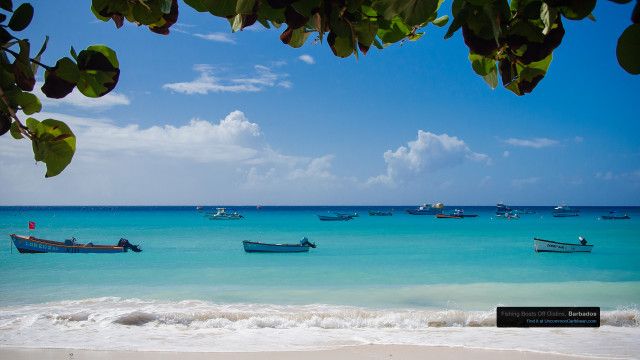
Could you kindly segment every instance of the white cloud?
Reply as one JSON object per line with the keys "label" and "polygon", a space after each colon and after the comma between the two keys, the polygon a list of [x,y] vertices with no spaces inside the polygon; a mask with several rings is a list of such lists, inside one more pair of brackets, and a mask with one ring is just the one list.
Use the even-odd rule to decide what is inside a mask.
{"label": "white cloud", "polygon": [[230,34],[217,32],[217,33],[202,34],[198,33],[194,34],[194,36],[207,40],[217,42],[231,43],[233,44],[237,43],[231,38],[230,39]]}
{"label": "white cloud", "polygon": [[503,153],[503,157],[506,158],[508,158],[510,156],[510,152],[508,151],[504,151]]}
{"label": "white cloud", "polygon": [[300,56],[297,58],[308,64],[314,64],[315,62],[314,58],[311,56],[307,54],[304,54]]}
{"label": "white cloud", "polygon": [[[281,86],[287,88],[291,87],[291,83],[287,81],[282,81],[281,79],[288,76],[287,74],[279,74],[272,72],[270,68],[265,66],[259,65],[254,66],[254,73],[252,76],[238,77],[219,77],[214,75],[214,66],[205,64],[193,65],[193,70],[200,73],[199,77],[194,80],[187,82],[172,83],[163,85],[163,88],[182,93],[189,94],[206,94],[210,92],[258,92],[268,87]],[[218,71],[221,73],[226,73],[226,71]]]}
{"label": "white cloud", "polygon": [[[248,120],[243,112],[235,110],[217,122],[194,118],[181,125],[162,125],[143,128],[135,124],[121,126],[106,118],[84,118],[52,113],[41,113],[42,116],[62,120],[70,126],[77,138],[76,152],[71,164],[63,173],[52,179],[44,180],[45,165],[41,163],[34,165],[30,142],[15,140],[6,136],[0,137],[0,162],[7,171],[0,174],[0,181],[11,189],[23,189],[26,184],[23,178],[30,178],[29,189],[35,189],[28,194],[29,201],[52,202],[66,204],[135,204],[146,203],[179,204],[200,202],[237,201],[259,201],[269,196],[276,203],[279,196],[287,196],[286,201],[296,203],[319,188],[332,188],[337,181],[332,172],[333,155],[322,155],[318,157],[304,157],[273,151],[258,124]],[[20,203],[26,195],[18,191],[0,191],[1,203]],[[64,199],[56,198],[59,194],[68,194]]]}
{"label": "white cloud", "polygon": [[524,139],[519,139],[511,138],[503,141],[508,144],[515,146],[526,147],[540,148],[554,146],[558,144],[558,141],[546,138],[535,138],[530,140]]}
{"label": "white cloud", "polygon": [[43,106],[43,107],[50,106],[71,106],[84,109],[95,110],[105,110],[120,105],[130,105],[130,101],[127,96],[113,91],[99,98],[94,98],[86,97],[75,88],[72,92],[62,99],[52,99],[45,96],[41,91],[43,83],[37,82],[34,88],[33,94],[39,98]]}
{"label": "white cloud", "polygon": [[457,166],[468,160],[490,164],[490,159],[487,155],[473,152],[463,141],[445,134],[437,135],[432,133],[419,130],[417,140],[408,142],[408,147],[401,146],[395,151],[388,150],[384,154],[384,158],[387,165],[387,173],[368,179],[367,184],[373,184],[378,183],[390,186],[396,186],[407,178],[426,173],[432,173],[445,168]]}

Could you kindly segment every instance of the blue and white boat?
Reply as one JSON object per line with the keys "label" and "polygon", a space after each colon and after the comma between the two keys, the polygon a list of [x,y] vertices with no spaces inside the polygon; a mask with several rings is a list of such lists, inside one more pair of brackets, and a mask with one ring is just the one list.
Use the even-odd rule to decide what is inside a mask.
{"label": "blue and white boat", "polygon": [[315,243],[311,243],[306,237],[303,237],[299,244],[273,244],[244,240],[243,244],[245,252],[281,253],[304,252],[308,252],[310,248],[316,248]]}
{"label": "blue and white boat", "polygon": [[64,242],[40,239],[32,236],[25,236],[10,234],[11,239],[14,245],[20,253],[120,253],[125,252],[129,249],[135,252],[143,251],[138,246],[130,244],[127,239],[121,238],[116,246],[108,245],[94,245],[91,241],[84,244],[77,243],[75,238],[65,240]]}
{"label": "blue and white boat", "polygon": [[604,215],[603,214],[602,219],[609,220],[619,220],[630,219],[630,217],[628,215],[624,214],[619,211],[612,211],[608,214],[610,215]]}
{"label": "blue and white boat", "polygon": [[564,204],[560,206],[559,206],[554,209],[552,213],[554,217],[572,217],[579,216],[578,212],[580,211],[576,209],[572,209],[568,206]]}
{"label": "blue and white boat", "polygon": [[412,215],[428,215],[443,214],[444,210],[444,206],[442,203],[438,203],[434,205],[430,204],[424,204],[417,209],[410,210],[406,210],[406,212]]}
{"label": "blue and white boat", "polygon": [[587,245],[585,240],[582,238],[580,238],[581,244],[575,244],[558,242],[534,238],[535,252],[556,252],[563,253],[582,252],[586,252],[590,253],[594,245]]}

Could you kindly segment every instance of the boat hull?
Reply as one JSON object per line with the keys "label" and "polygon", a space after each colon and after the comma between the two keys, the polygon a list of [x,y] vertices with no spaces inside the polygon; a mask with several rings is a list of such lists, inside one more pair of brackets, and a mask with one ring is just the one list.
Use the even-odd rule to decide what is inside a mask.
{"label": "boat hull", "polygon": [[245,252],[254,253],[287,253],[304,252],[308,252],[310,247],[309,245],[297,244],[270,244],[250,241],[244,240],[243,244]]}
{"label": "boat hull", "polygon": [[567,243],[556,242],[537,238],[534,238],[534,244],[536,252],[555,252],[564,253],[581,252],[585,252],[590,253],[592,250],[594,245],[571,244]]}
{"label": "boat hull", "polygon": [[553,217],[575,217],[580,215],[576,213],[553,213]]}
{"label": "boat hull", "polygon": [[436,214],[437,219],[438,218],[453,219],[461,219],[464,217],[457,215],[452,215],[440,214]]}
{"label": "boat hull", "polygon": [[631,218],[627,215],[623,216],[609,216],[606,215],[602,216],[602,219],[607,220],[622,220],[629,219]]}
{"label": "boat hull", "polygon": [[86,246],[86,244],[66,245],[65,243],[61,242],[40,239],[33,237],[28,237],[12,234],[10,234],[11,239],[17,250],[21,253],[119,253],[126,252],[126,248],[117,246],[99,245]]}
{"label": "boat hull", "polygon": [[391,216],[394,215],[390,212],[373,211],[369,211],[369,215],[372,216]]}
{"label": "boat hull", "polygon": [[346,221],[351,220],[351,217],[347,216],[331,216],[317,215],[318,219],[322,221]]}

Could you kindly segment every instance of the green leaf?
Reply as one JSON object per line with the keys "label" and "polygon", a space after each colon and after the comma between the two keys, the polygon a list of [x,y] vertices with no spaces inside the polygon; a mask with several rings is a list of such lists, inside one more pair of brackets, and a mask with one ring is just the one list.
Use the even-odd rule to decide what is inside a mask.
{"label": "green leaf", "polygon": [[294,48],[299,48],[304,45],[304,44],[311,33],[304,30],[304,28],[297,28],[299,29],[294,29],[293,32],[291,39],[288,45]]}
{"label": "green leaf", "polygon": [[143,3],[138,2],[134,4],[131,9],[131,13],[135,21],[143,25],[150,25],[155,23],[162,19],[163,14],[162,7],[163,4],[158,0],[150,0]]}
{"label": "green leaf", "polygon": [[432,21],[431,23],[439,27],[443,27],[447,24],[449,20],[449,16],[448,15],[444,15]]}
{"label": "green leaf", "polygon": [[24,138],[22,134],[19,129],[19,126],[17,122],[13,122],[11,125],[10,129],[10,133],[13,138],[16,139],[22,139]]}
{"label": "green leaf", "polygon": [[115,88],[119,78],[120,71],[118,67],[119,65],[115,52],[106,46],[100,45],[93,45],[82,51],[78,55],[78,68],[80,72],[80,78],[77,84],[78,90],[86,96],[91,97],[100,97],[105,95]]}
{"label": "green leaf", "polygon": [[35,77],[31,66],[29,57],[30,53],[30,43],[26,40],[18,40],[20,51],[12,65],[12,69],[15,76],[16,83],[21,90],[28,91],[32,91],[35,84]]}
{"label": "green leaf", "polygon": [[559,8],[562,13],[567,19],[574,20],[581,20],[588,16],[594,10],[597,0],[568,0],[569,4],[565,6],[560,6]]}
{"label": "green leaf", "polygon": [[618,40],[617,44],[616,53],[619,64],[624,70],[633,75],[637,75],[640,74],[640,24],[632,24],[625,30]]}
{"label": "green leaf", "polygon": [[25,29],[30,23],[33,17],[34,11],[33,7],[28,3],[23,3],[16,9],[11,18],[8,24],[9,28],[14,31],[21,31]]}
{"label": "green leaf", "polygon": [[[355,29],[356,34],[358,43],[361,47],[364,46],[367,50],[372,45],[378,31],[378,21],[372,21],[368,18],[364,18],[356,24]],[[366,54],[366,50],[362,52]]]}
{"label": "green leaf", "polygon": [[[52,177],[61,173],[71,161],[75,152],[76,140],[75,136],[68,126],[63,122],[52,119],[47,119],[41,122],[29,117],[27,123],[29,128],[34,134],[32,141],[32,145],[35,160],[45,162],[47,169],[45,177]],[[36,131],[31,130],[32,128]]]}
{"label": "green leaf", "polygon": [[237,0],[201,0],[202,5],[213,15],[226,18],[231,17],[236,15]]}
{"label": "green leaf", "polygon": [[448,39],[453,36],[454,33],[458,30],[466,23],[469,16],[469,12],[466,8],[462,8],[458,11],[457,15],[454,15],[454,18],[446,34],[445,35],[444,39]]}
{"label": "green leaf", "polygon": [[33,94],[29,92],[19,92],[16,97],[16,101],[26,115],[31,115],[41,111],[42,106],[38,97]]}
{"label": "green leaf", "polygon": [[57,61],[55,67],[46,70],[45,75],[45,80],[44,84],[41,88],[42,92],[49,98],[62,98],[69,94],[76,85],[80,78],[80,73],[76,64],[69,58],[65,57]]}
{"label": "green leaf", "polygon": [[43,44],[41,48],[37,54],[34,59],[36,61],[31,64],[32,71],[35,75],[39,66],[36,62],[40,62],[41,61],[41,57],[44,52],[46,49],[49,40],[49,36],[46,36]]}
{"label": "green leaf", "polygon": [[208,10],[203,4],[201,1],[202,0],[184,0],[185,4],[186,4],[194,9],[199,12],[207,12]]}
{"label": "green leaf", "polygon": [[252,13],[256,3],[256,0],[237,0],[236,9],[237,10],[235,10],[237,14],[250,14]]}
{"label": "green leaf", "polygon": [[327,41],[335,56],[343,58],[349,57],[355,50],[355,45],[352,37],[339,37],[333,31],[328,34]]}
{"label": "green leaf", "polygon": [[404,20],[405,24],[412,26],[419,25],[427,21],[432,14],[437,11],[440,3],[439,0],[397,0],[393,2],[393,11],[397,14]]}

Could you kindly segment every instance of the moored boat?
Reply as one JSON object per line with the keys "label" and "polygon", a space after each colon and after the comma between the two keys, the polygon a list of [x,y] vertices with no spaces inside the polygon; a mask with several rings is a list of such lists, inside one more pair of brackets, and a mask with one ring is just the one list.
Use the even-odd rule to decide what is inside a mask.
{"label": "moored boat", "polygon": [[346,221],[351,220],[353,219],[349,216],[341,216],[335,215],[337,216],[319,215],[315,215],[322,221]]}
{"label": "moored boat", "polygon": [[108,245],[94,245],[91,241],[84,244],[77,243],[75,238],[65,240],[64,242],[40,239],[32,236],[25,236],[10,234],[11,239],[14,245],[20,253],[121,253],[130,250],[137,252],[142,251],[139,246],[130,244],[127,239],[121,238],[116,246]]}
{"label": "moored boat", "polygon": [[581,244],[575,244],[558,242],[536,238],[534,238],[534,244],[536,252],[558,252],[562,253],[579,252],[591,252],[594,245],[587,245],[585,240],[582,238],[580,238]]}
{"label": "moored boat", "polygon": [[510,213],[496,213],[495,216],[498,219],[518,219],[520,218],[518,214],[514,214],[513,212],[508,212]]}
{"label": "moored boat", "polygon": [[444,206],[442,203],[438,203],[434,205],[428,204],[424,204],[417,209],[410,210],[410,209],[406,210],[406,212],[412,215],[429,215],[442,214],[444,211]]}
{"label": "moored boat", "polygon": [[368,211],[370,216],[391,216],[393,215],[391,211],[387,212],[377,211]]}
{"label": "moored boat", "polygon": [[553,216],[556,217],[572,217],[579,216],[578,212],[580,212],[579,210],[570,208],[570,207],[564,204],[553,209]]}
{"label": "moored boat", "polygon": [[[241,214],[237,213],[238,212],[234,209],[220,208],[216,208],[218,212],[214,213],[206,213],[205,216],[212,220],[236,220],[244,218]],[[234,211],[233,213],[227,212],[227,210]]]}
{"label": "moored boat", "polygon": [[243,245],[245,252],[255,252],[280,253],[303,252],[308,252],[310,248],[316,248],[315,243],[311,243],[306,237],[303,237],[299,244],[274,244],[245,240],[243,241]]}
{"label": "moored boat", "polygon": [[604,215],[603,214],[602,219],[611,220],[617,220],[630,219],[630,217],[629,216],[618,211],[612,211],[608,214],[610,215]]}
{"label": "moored boat", "polygon": [[458,219],[462,219],[463,217],[458,215],[452,214],[436,214],[436,218],[441,218]]}

